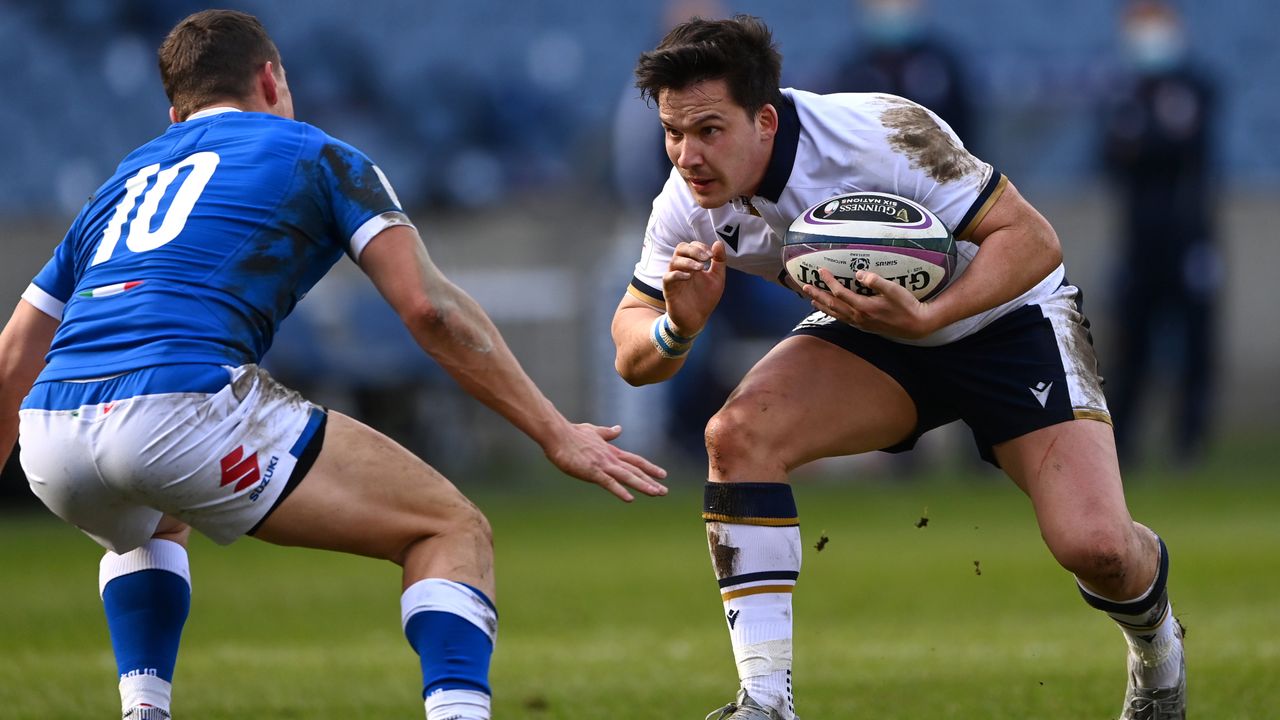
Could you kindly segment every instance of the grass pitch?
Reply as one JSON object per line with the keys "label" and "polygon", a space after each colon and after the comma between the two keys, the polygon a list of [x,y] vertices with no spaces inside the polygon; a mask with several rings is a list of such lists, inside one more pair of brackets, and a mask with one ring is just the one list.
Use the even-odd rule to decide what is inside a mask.
{"label": "grass pitch", "polygon": [[[795,600],[797,709],[806,720],[921,718],[1115,718],[1123,690],[1123,640],[1112,624],[1085,606],[1039,540],[1027,500],[1000,476],[934,476],[907,482],[807,478],[796,483],[806,555]],[[700,478],[695,471],[673,479],[673,495],[628,506],[566,480],[542,480],[512,492],[470,491],[496,526],[501,627],[493,668],[496,718],[587,720],[697,719],[731,698],[737,680],[699,518]],[[242,541],[223,549],[199,538],[192,541],[193,605],[177,670],[174,715],[205,720],[240,718],[422,718],[416,659],[399,631],[398,569],[375,561]],[[1169,479],[1154,472],[1129,478],[1132,514],[1160,531],[1170,546],[1174,607],[1187,626],[1192,717],[1231,720],[1275,718],[1280,710],[1280,490],[1264,457],[1242,463],[1235,454],[1194,475]],[[44,514],[0,515],[0,718],[110,718],[118,711],[114,669],[96,589],[98,551],[90,541]]]}

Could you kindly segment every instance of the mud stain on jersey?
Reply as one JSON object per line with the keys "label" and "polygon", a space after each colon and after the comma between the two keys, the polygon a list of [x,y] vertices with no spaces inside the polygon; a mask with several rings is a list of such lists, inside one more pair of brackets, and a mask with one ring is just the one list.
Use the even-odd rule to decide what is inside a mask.
{"label": "mud stain on jersey", "polygon": [[901,100],[891,100],[881,115],[881,122],[890,132],[887,140],[894,149],[910,158],[911,167],[922,170],[931,177],[941,183],[951,182],[976,173],[979,167],[978,160],[957,144],[950,134],[943,130],[924,108],[916,104]]}
{"label": "mud stain on jersey", "polygon": [[[299,299],[298,288],[308,267],[308,258],[315,255],[318,240],[324,236],[326,219],[325,209],[319,206],[314,190],[322,180],[323,171],[316,160],[298,161],[295,171],[301,178],[298,182],[299,188],[282,202],[276,213],[277,221],[267,223],[251,237],[236,261],[234,276],[240,283],[226,288],[233,294],[243,297],[256,296],[271,304],[269,311],[274,311],[273,318],[280,319],[289,314]],[[270,287],[275,293],[263,298],[263,287]],[[264,328],[269,337],[275,328],[269,326]]]}
{"label": "mud stain on jersey", "polygon": [[723,579],[737,574],[737,562],[740,550],[736,547],[727,544],[727,533],[723,533],[717,529],[715,524],[708,524],[708,540],[715,572],[718,579]]}
{"label": "mud stain on jersey", "polygon": [[387,209],[392,205],[391,198],[371,162],[353,162],[356,158],[340,145],[331,143],[324,146],[320,155],[323,164],[327,165],[336,180],[339,193],[370,211],[378,211]]}

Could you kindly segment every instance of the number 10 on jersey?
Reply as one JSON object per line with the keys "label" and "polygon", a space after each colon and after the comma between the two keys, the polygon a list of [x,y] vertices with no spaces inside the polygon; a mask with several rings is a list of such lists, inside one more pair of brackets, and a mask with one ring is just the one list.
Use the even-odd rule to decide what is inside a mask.
{"label": "number 10 on jersey", "polygon": [[[196,153],[161,171],[161,164],[150,165],[143,168],[125,182],[125,196],[115,208],[114,213],[105,230],[91,266],[104,262],[111,257],[121,238],[125,223],[141,196],[142,202],[125,235],[127,248],[134,252],[143,252],[157,248],[173,240],[183,229],[193,208],[220,161],[219,154],[205,151]],[[170,186],[185,167],[191,169],[178,188],[157,229],[152,230],[151,226],[160,204]],[[153,176],[156,182],[147,189]]]}

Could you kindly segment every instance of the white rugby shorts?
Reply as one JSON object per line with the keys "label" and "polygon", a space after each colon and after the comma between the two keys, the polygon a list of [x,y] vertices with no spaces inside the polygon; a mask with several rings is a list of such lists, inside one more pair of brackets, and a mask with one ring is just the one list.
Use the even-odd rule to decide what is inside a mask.
{"label": "white rugby shorts", "polygon": [[[169,366],[92,382],[48,382],[36,384],[20,412],[21,463],[34,493],[59,517],[75,525],[107,549],[123,554],[150,539],[164,514],[178,518],[223,545],[253,531],[302,478],[319,452],[326,417],[323,410],[279,383],[255,364],[235,368],[214,366]],[[174,371],[204,373],[205,392],[162,392],[119,397],[147,373],[168,373],[171,386]]]}

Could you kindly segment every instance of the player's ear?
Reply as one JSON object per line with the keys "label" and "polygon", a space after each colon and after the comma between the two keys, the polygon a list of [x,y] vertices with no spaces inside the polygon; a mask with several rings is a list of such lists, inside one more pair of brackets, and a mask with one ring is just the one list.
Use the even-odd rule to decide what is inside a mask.
{"label": "player's ear", "polygon": [[268,106],[273,107],[279,102],[279,94],[278,81],[276,77],[274,64],[268,60],[257,72],[257,79],[265,100]]}
{"label": "player's ear", "polygon": [[777,132],[779,121],[778,113],[775,107],[771,104],[765,104],[757,114],[756,119],[756,124],[761,140],[766,141],[771,140]]}
{"label": "player's ear", "polygon": [[171,123],[178,123],[179,119],[177,111],[175,107],[171,106],[169,109],[169,116]]}

